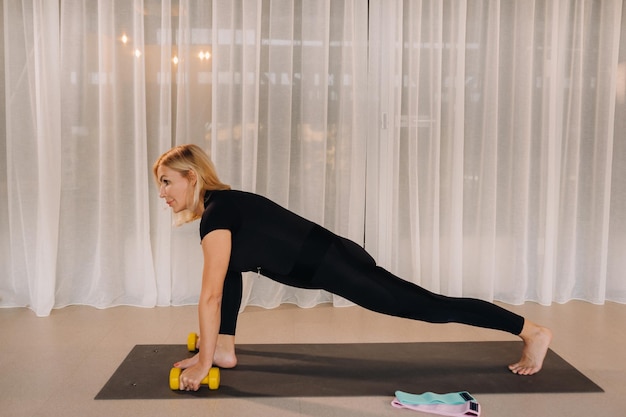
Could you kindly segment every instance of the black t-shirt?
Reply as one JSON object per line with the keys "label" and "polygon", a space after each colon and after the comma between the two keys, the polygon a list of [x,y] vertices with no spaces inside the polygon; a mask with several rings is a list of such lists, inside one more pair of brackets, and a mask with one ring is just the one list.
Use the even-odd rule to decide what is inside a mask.
{"label": "black t-shirt", "polygon": [[316,225],[312,222],[288,210],[260,195],[237,190],[226,190],[222,191],[206,191],[204,202],[205,209],[200,222],[200,235],[201,239],[213,230],[228,229],[232,235],[232,245],[229,270],[241,272],[251,271],[258,272],[270,277],[286,276],[293,270],[305,241]]}

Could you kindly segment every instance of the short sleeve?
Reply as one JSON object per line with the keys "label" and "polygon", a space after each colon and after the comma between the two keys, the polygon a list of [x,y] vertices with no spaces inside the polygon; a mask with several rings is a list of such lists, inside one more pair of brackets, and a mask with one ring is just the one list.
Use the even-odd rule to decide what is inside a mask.
{"label": "short sleeve", "polygon": [[240,221],[239,211],[225,199],[221,196],[213,195],[204,210],[200,223],[200,237],[201,241],[209,232],[216,230],[230,230],[233,234],[237,231]]}

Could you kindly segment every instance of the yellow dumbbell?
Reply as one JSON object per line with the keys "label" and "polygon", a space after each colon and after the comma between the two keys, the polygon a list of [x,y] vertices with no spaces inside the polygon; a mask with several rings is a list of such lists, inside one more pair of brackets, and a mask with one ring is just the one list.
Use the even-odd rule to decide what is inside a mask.
{"label": "yellow dumbbell", "polygon": [[188,351],[193,352],[197,351],[197,345],[199,337],[199,335],[193,332],[188,334],[187,345]]}
{"label": "yellow dumbbell", "polygon": [[[209,370],[208,375],[201,381],[201,385],[208,385],[209,390],[218,390],[220,383],[220,372],[219,368],[213,367]],[[179,390],[180,386],[180,377],[182,370],[179,368],[171,368],[169,380],[170,382],[170,388],[173,390]]]}

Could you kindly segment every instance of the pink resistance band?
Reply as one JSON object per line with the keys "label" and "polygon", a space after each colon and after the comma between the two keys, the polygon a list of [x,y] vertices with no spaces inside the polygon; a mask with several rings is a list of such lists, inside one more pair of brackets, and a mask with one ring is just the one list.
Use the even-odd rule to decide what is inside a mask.
{"label": "pink resistance band", "polygon": [[419,395],[405,393],[397,390],[396,395],[391,405],[397,408],[404,408],[412,410],[448,416],[455,416],[480,417],[480,405],[469,393],[465,392],[442,394],[427,393]]}

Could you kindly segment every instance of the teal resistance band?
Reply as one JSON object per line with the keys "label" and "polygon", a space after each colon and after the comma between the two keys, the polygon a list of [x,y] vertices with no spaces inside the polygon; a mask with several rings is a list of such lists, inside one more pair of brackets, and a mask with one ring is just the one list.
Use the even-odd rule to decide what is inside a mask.
{"label": "teal resistance band", "polygon": [[453,417],[480,417],[480,404],[467,392],[461,392],[445,394],[438,394],[430,392],[422,394],[412,394],[400,391],[396,391],[396,396],[390,405],[396,408],[403,408],[423,412]]}
{"label": "teal resistance band", "polygon": [[440,394],[429,392],[421,394],[413,394],[400,391],[396,391],[395,396],[401,403],[411,405],[443,404],[454,405],[462,404],[468,401],[476,401],[467,391],[452,393]]}

